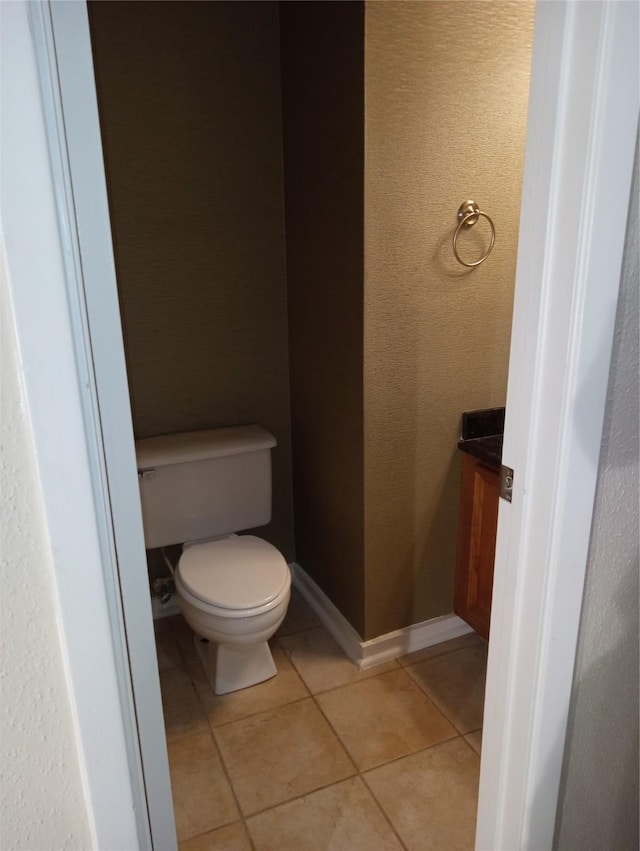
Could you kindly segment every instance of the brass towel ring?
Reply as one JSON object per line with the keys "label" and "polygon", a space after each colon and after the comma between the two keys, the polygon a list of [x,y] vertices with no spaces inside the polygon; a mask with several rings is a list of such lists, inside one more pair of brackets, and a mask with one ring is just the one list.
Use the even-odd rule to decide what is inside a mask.
{"label": "brass towel ring", "polygon": [[[466,267],[473,267],[478,266],[486,260],[492,251],[495,241],[495,227],[493,221],[489,215],[481,211],[477,203],[472,200],[468,200],[461,205],[457,213],[457,217],[459,221],[453,236],[453,251],[455,256],[459,263]],[[468,228],[476,224],[480,217],[485,217],[489,223],[491,228],[491,237],[489,246],[484,255],[477,262],[468,262],[462,259],[458,253],[457,244],[458,237],[460,232],[463,227]]]}

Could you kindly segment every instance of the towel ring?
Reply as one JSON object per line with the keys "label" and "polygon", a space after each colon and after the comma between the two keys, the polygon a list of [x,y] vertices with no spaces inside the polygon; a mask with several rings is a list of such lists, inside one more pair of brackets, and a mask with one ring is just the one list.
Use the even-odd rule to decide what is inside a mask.
{"label": "towel ring", "polygon": [[[476,267],[483,263],[489,256],[494,246],[496,233],[493,221],[489,215],[481,211],[478,204],[473,199],[462,203],[456,215],[459,221],[453,236],[453,251],[455,256],[459,263],[466,267]],[[485,253],[480,260],[473,262],[468,262],[462,259],[458,253],[457,244],[458,237],[462,228],[468,228],[474,226],[481,217],[485,217],[489,223],[491,230],[491,237],[489,246]]]}

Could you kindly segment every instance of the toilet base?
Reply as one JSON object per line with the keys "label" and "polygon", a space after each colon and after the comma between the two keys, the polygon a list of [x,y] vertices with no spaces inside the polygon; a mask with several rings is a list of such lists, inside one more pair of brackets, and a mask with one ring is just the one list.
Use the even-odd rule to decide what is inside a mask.
{"label": "toilet base", "polygon": [[271,678],[278,673],[267,641],[251,644],[220,644],[200,638],[196,633],[194,640],[197,653],[203,665],[208,681],[216,694],[221,695],[246,688]]}

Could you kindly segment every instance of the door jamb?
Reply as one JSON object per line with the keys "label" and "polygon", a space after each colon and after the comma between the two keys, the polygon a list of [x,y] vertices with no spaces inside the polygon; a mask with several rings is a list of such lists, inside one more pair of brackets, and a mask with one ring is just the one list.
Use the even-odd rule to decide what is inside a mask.
{"label": "door jamb", "polygon": [[477,850],[552,848],[591,524],[638,121],[638,6],[634,3],[541,3],[537,5],[506,412],[503,462],[515,470],[513,503],[500,503],[487,681],[476,846]]}
{"label": "door jamb", "polygon": [[[68,654],[69,678],[75,697],[75,711],[84,752],[88,796],[97,848],[123,847],[118,814],[114,815],[114,795],[121,789],[130,789],[130,807],[137,833],[137,848],[176,849],[176,836],[148,582],[130,406],[123,346],[86,3],[82,2],[28,2],[29,17],[40,84],[42,106],[64,266],[71,341],[75,354],[76,374],[61,373],[59,380],[79,385],[87,463],[93,488],[92,502],[73,506],[75,526],[97,524],[101,560],[82,566],[102,586],[109,617],[106,624],[93,623],[91,640],[86,625],[78,627],[96,607],[95,597],[82,598],[82,587],[76,580],[66,584],[58,575],[58,589]],[[88,692],[86,641],[95,641],[102,625],[101,641],[111,648],[115,675],[109,684],[109,700],[121,710],[96,727],[95,695]],[[128,764],[125,778],[124,762],[115,770],[107,755],[95,756],[108,745],[110,727],[119,728],[126,745]],[[45,503],[60,502],[59,481],[43,482]],[[35,441],[45,444],[47,437],[35,426]],[[27,324],[30,315],[16,312],[16,322]],[[54,348],[47,356],[55,363],[57,352]],[[28,390],[32,376],[24,376]]]}

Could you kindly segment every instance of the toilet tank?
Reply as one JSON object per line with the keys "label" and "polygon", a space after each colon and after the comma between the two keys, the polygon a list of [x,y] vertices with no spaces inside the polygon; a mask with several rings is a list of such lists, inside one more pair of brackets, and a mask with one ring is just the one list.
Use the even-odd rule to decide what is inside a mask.
{"label": "toilet tank", "polygon": [[271,449],[277,444],[273,435],[257,425],[249,425],[169,435],[143,439],[135,443],[146,549],[210,538],[265,525],[271,520]]}

